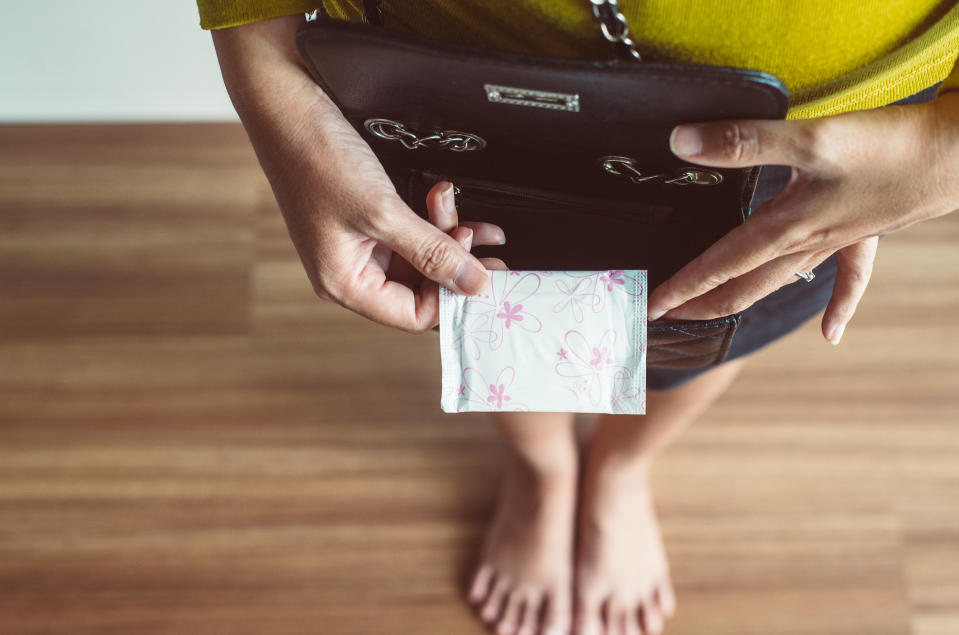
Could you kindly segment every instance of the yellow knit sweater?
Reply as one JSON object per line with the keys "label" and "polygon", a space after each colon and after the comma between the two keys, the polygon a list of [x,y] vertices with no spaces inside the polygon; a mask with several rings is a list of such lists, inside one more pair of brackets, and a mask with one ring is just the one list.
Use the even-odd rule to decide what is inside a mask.
{"label": "yellow knit sweater", "polygon": [[[815,117],[887,105],[945,79],[936,94],[959,89],[959,2],[936,0],[620,0],[620,7],[631,28],[630,34],[644,60],[735,66],[770,72],[782,79],[792,94],[788,119]],[[603,60],[613,55],[612,46],[603,38],[587,0],[486,0],[477,3],[454,0],[384,0],[381,4],[386,28],[443,40],[533,54]],[[305,12],[321,4],[320,0],[289,0],[257,1],[197,0],[202,28],[213,29],[235,26],[262,19]],[[324,5],[333,17],[360,20],[362,0],[326,0]]]}

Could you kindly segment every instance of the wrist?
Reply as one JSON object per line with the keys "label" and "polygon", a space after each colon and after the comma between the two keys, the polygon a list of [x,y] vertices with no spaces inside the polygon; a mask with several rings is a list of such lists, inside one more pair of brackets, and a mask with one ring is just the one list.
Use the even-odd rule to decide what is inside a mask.
{"label": "wrist", "polygon": [[236,110],[242,119],[279,106],[278,102],[301,94],[307,90],[315,93],[318,88],[302,64],[295,46],[295,32],[304,19],[300,16],[296,15],[259,21],[241,26],[212,31],[213,42],[217,54],[225,86]]}

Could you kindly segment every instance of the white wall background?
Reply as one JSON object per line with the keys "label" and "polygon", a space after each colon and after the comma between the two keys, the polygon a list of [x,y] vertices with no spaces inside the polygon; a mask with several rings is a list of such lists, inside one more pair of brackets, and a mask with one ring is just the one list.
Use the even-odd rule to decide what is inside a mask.
{"label": "white wall background", "polygon": [[175,0],[171,2],[143,2],[116,0],[56,0],[40,3],[29,0],[0,0],[0,122],[173,121],[233,121],[237,119],[220,77],[210,33],[200,29],[196,4],[191,0]]}

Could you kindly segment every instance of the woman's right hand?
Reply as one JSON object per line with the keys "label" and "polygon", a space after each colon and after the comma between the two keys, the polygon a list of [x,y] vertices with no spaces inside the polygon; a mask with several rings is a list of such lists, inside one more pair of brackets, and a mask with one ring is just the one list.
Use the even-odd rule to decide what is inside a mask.
{"label": "woman's right hand", "polygon": [[290,16],[212,32],[225,84],[280,206],[291,237],[317,295],[337,303],[376,322],[411,332],[423,332],[438,324],[438,283],[471,296],[485,289],[489,277],[482,262],[469,253],[470,246],[501,244],[506,241],[502,228],[488,223],[463,223],[458,228],[450,183],[436,183],[426,196],[430,220],[419,217],[401,198],[373,152],[302,66],[294,44],[294,35],[303,17]]}

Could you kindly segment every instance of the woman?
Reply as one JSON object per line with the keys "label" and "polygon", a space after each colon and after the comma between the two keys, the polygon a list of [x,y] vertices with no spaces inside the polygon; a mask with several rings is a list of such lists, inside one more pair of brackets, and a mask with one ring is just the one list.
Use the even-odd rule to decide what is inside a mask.
{"label": "woman", "polygon": [[[670,140],[673,152],[691,163],[721,167],[786,166],[763,171],[751,218],[650,294],[649,317],[705,319],[747,310],[726,363],[707,372],[648,371],[647,417],[600,416],[581,463],[571,415],[562,413],[497,413],[492,417],[513,448],[513,461],[468,595],[497,633],[659,633],[676,606],[648,484],[652,458],[726,389],[743,365],[743,356],[788,332],[825,307],[823,335],[837,345],[868,281],[879,235],[959,208],[959,71],[953,69],[959,47],[959,7],[922,0],[897,4],[895,12],[877,0],[810,2],[738,0],[692,0],[682,3],[625,3],[623,9],[643,58],[759,68],[783,78],[794,99],[787,121],[741,121],[677,127]],[[317,293],[379,323],[418,333],[436,326],[438,283],[472,296],[486,286],[485,268],[506,268],[502,260],[470,256],[471,246],[503,244],[504,230],[488,223],[458,223],[449,183],[440,182],[426,195],[430,224],[402,203],[375,156],[300,65],[292,38],[310,2],[223,3],[199,0],[203,27],[215,29],[214,40],[228,90],[274,190],[296,248]],[[522,52],[600,59],[611,55],[584,0],[460,3],[438,0],[383,7],[388,28]],[[358,3],[326,3],[333,17],[359,19]],[[815,270],[815,280],[795,284],[796,272]]]}

